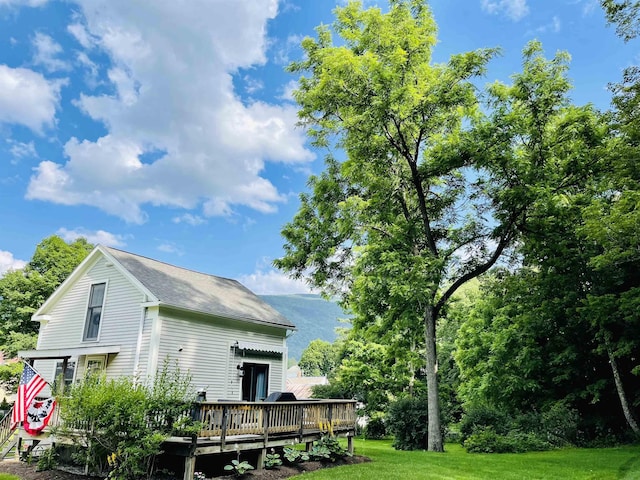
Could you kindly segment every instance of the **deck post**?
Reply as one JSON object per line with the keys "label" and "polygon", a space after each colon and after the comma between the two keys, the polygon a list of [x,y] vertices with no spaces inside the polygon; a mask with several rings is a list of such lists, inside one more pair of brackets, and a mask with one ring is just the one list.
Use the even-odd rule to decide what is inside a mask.
{"label": "deck post", "polygon": [[350,455],[353,455],[354,451],[353,438],[354,438],[352,434],[350,432],[347,437],[347,449]]}
{"label": "deck post", "polygon": [[184,473],[183,480],[192,480],[194,479],[194,475],[196,462],[196,457],[192,455],[185,457],[185,469]]}
{"label": "deck post", "polygon": [[16,461],[20,461],[20,453],[22,449],[22,445],[23,439],[18,429],[18,431],[16,432],[18,436],[15,449],[15,459]]}
{"label": "deck post", "polygon": [[299,441],[302,442],[304,434],[304,407],[305,406],[302,405],[298,406],[298,410],[300,419],[299,437]]}
{"label": "deck post", "polygon": [[267,447],[263,448],[259,451],[258,456],[256,470],[262,470],[264,469],[265,461],[267,453]]}
{"label": "deck post", "polygon": [[270,408],[267,404],[263,408],[264,415],[263,418],[263,437],[265,448],[267,444],[269,439],[269,435],[270,413]]}
{"label": "deck post", "polygon": [[221,450],[224,450],[226,438],[226,434],[228,419],[229,411],[228,413],[228,408],[225,404],[225,406],[223,406],[221,430]]}

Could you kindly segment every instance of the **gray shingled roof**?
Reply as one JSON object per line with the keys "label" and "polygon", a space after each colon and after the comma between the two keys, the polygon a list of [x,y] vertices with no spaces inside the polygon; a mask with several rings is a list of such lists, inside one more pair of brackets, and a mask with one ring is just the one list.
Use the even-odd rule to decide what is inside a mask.
{"label": "gray shingled roof", "polygon": [[164,304],[182,309],[230,318],[256,322],[294,329],[294,325],[281,314],[237,281],[206,274],[186,269],[141,256],[108,247],[102,247]]}

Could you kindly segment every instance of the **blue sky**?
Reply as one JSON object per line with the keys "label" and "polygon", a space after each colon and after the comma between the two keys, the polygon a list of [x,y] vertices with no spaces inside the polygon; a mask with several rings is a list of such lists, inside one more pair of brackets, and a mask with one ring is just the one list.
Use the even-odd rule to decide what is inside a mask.
{"label": "blue sky", "polygon": [[[309,148],[302,130],[296,126],[296,105],[290,100],[296,79],[282,70],[287,63],[300,57],[299,41],[321,23],[331,23],[335,1],[313,0],[65,0],[0,0],[0,273],[24,265],[40,240],[55,233],[70,241],[78,236],[181,266],[239,280],[258,293],[301,293],[307,288],[272,269],[271,262],[282,254],[281,226],[292,218],[309,174],[322,170],[322,153]],[[541,40],[548,56],[560,49],[571,53],[572,99],[579,104],[590,102],[605,110],[610,104],[606,84],[620,79],[623,68],[639,61],[639,43],[624,44],[607,25],[596,0],[434,0],[430,3],[440,32],[434,60],[445,61],[451,54],[483,47],[501,46],[503,54],[492,62],[485,81],[506,80],[520,69],[522,47],[533,38]]]}

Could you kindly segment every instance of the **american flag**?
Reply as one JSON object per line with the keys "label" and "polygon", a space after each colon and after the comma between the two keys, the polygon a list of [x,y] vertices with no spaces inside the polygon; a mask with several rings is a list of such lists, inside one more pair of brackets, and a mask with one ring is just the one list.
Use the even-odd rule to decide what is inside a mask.
{"label": "american flag", "polygon": [[31,366],[25,363],[24,366],[14,405],[12,417],[12,428],[14,428],[21,422],[25,420],[27,410],[36,396],[47,384],[47,383]]}

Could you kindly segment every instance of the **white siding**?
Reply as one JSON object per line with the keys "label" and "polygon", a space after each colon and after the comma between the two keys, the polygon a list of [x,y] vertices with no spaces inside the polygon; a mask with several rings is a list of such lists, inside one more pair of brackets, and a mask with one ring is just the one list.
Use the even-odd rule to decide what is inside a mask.
{"label": "white siding", "polygon": [[[189,370],[194,388],[204,387],[207,392],[207,400],[223,399],[236,400],[241,399],[241,379],[238,375],[237,365],[243,362],[242,355],[230,347],[237,341],[248,341],[281,347],[283,346],[283,334],[278,335],[278,329],[269,329],[274,333],[262,332],[257,328],[251,331],[253,325],[237,322],[218,321],[214,319],[204,320],[171,317],[165,314],[161,316],[161,332],[158,353],[158,368],[166,358],[172,361],[177,359],[182,370]],[[285,367],[282,356],[251,354],[245,361],[269,364],[269,392],[283,390]]]}
{"label": "white siding", "polygon": [[[51,349],[85,347],[99,345],[120,345],[120,353],[114,356],[110,356],[107,371],[108,377],[129,376],[133,374],[135,353],[143,299],[143,294],[123,275],[113,266],[108,266],[105,257],[99,257],[95,264],[54,304],[46,312],[52,319],[41,326],[37,349]],[[83,336],[89,293],[92,284],[107,282],[98,341],[83,342]],[[53,368],[48,366],[41,372],[44,377],[52,374]],[[79,359],[80,367],[83,359]]]}

